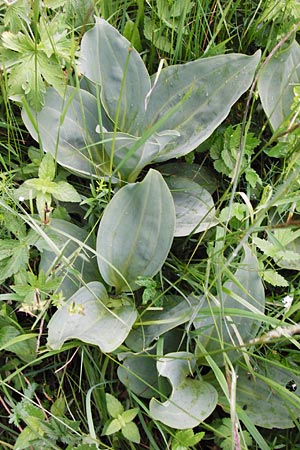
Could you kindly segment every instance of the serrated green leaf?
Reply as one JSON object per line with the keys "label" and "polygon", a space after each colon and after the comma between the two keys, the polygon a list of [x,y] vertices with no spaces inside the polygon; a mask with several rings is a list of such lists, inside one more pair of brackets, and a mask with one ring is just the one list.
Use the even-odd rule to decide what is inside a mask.
{"label": "serrated green leaf", "polygon": [[267,282],[273,286],[287,287],[289,284],[287,280],[284,277],[274,270],[268,269],[269,270],[265,270],[262,272],[262,276],[265,282]]}
{"label": "serrated green leaf", "polygon": [[70,183],[62,181],[60,181],[55,183],[55,187],[52,188],[51,192],[54,198],[61,201],[70,202],[80,202],[81,198],[77,191],[75,189]]}
{"label": "serrated green leaf", "polygon": [[124,437],[130,441],[138,444],[140,443],[140,434],[138,428],[136,424],[132,422],[128,423],[126,423],[126,424],[121,430]]}
{"label": "serrated green leaf", "polygon": [[139,411],[139,408],[133,408],[128,410],[127,410],[122,414],[122,418],[126,423],[130,422],[135,418]]}
{"label": "serrated green leaf", "polygon": [[298,238],[300,237],[300,229],[294,231],[293,229],[286,228],[284,229],[275,229],[273,233],[272,234],[268,234],[269,240],[273,235],[275,239],[275,240],[279,243],[279,245],[285,246],[292,243],[294,241]]}
{"label": "serrated green leaf", "polygon": [[15,197],[17,200],[21,200],[33,199],[35,198],[37,194],[37,190],[31,185],[26,182],[30,180],[26,180],[24,183],[15,190]]}
{"label": "serrated green leaf", "polygon": [[66,403],[64,398],[62,397],[58,397],[51,406],[50,410],[53,415],[59,417],[63,417],[65,412],[66,407]]}
{"label": "serrated green leaf", "polygon": [[5,8],[5,14],[3,20],[6,29],[9,29],[12,33],[16,33],[24,28],[24,23],[28,24],[30,23],[32,10],[31,5],[32,7],[30,0],[19,0],[12,2]]}
{"label": "serrated green leaf", "polygon": [[191,429],[185,429],[187,430],[176,431],[174,439],[172,443],[172,450],[188,450],[189,447],[194,446],[201,441],[205,434],[205,432],[202,432],[194,434],[193,430]]}
{"label": "serrated green leaf", "polygon": [[31,443],[31,442],[36,440],[37,436],[37,433],[31,430],[31,428],[27,426],[22,431],[19,435],[15,443],[14,448],[16,450],[23,450],[28,449],[28,447]]}
{"label": "serrated green leaf", "polygon": [[14,240],[10,239],[2,239],[4,240],[0,240],[0,261],[9,257],[12,256],[16,247],[16,243]]}
{"label": "serrated green leaf", "polygon": [[120,422],[116,419],[112,419],[114,420],[109,421],[105,426],[102,433],[104,435],[110,435],[115,433],[121,430],[121,426]]}
{"label": "serrated green leaf", "polygon": [[19,32],[15,34],[10,31],[4,31],[2,34],[1,38],[3,47],[10,50],[23,54],[25,54],[29,51],[32,51],[34,48],[34,42],[29,36]]}
{"label": "serrated green leaf", "polygon": [[226,207],[222,209],[218,218],[219,221],[225,223],[232,218],[236,218],[237,220],[242,221],[246,216],[248,212],[247,206],[246,205],[241,203],[233,202],[230,208]]}
{"label": "serrated green leaf", "polygon": [[57,14],[50,20],[40,20],[39,25],[40,41],[39,46],[39,50],[43,50],[46,56],[49,58],[53,55],[63,60],[63,63],[70,62],[71,56],[73,53],[73,46],[72,39],[67,38],[68,31],[67,33],[66,24],[63,15]]}
{"label": "serrated green leaf", "polygon": [[55,164],[52,155],[48,152],[43,158],[40,164],[38,174],[39,178],[41,179],[45,178],[50,180],[52,182],[55,176]]}
{"label": "serrated green leaf", "polygon": [[[49,58],[45,53],[39,52],[37,56],[38,65],[40,73],[43,79],[45,79],[48,84],[52,86],[62,95],[64,93],[66,85],[66,79],[63,72],[59,62],[54,54]],[[44,98],[42,104],[44,107]],[[44,88],[44,94],[45,92],[45,86]]]}
{"label": "serrated green leaf", "polygon": [[117,399],[112,395],[108,393],[105,394],[107,410],[109,414],[112,418],[116,418],[124,412],[124,409],[120,401]]}
{"label": "serrated green leaf", "polygon": [[119,292],[138,288],[134,281],[140,276],[152,277],[159,271],[165,261],[173,240],[175,221],[175,215],[174,204],[169,190],[161,175],[155,170],[151,169],[141,183],[130,184],[120,189],[107,206],[99,226],[97,238],[97,256],[99,268],[102,276],[109,285],[116,287]]}
{"label": "serrated green leaf", "polygon": [[63,89],[66,84],[66,79],[63,72],[59,58],[63,58],[67,62],[70,58],[72,41],[66,38],[66,30],[61,31],[59,24],[61,20],[60,16],[57,16],[45,25],[42,19],[38,27],[40,32],[39,35],[40,41],[37,41],[27,33],[23,32],[24,28],[16,34],[10,32],[4,32],[2,36],[3,51],[2,60],[2,68],[5,68],[8,74],[9,95],[13,99],[19,101],[25,97],[28,103],[37,111],[41,109],[44,103],[45,89],[45,85],[44,81],[53,86],[61,93],[63,93]]}
{"label": "serrated green leaf", "polygon": [[264,239],[259,238],[255,236],[253,239],[254,244],[267,256],[274,257],[276,254],[278,250],[278,248],[272,243]]}
{"label": "serrated green leaf", "polygon": [[247,168],[245,171],[245,176],[246,180],[254,190],[257,184],[261,185],[262,183],[262,181],[260,177],[255,170],[251,168]]}
{"label": "serrated green leaf", "polygon": [[10,70],[9,79],[9,94],[11,99],[21,101],[24,95],[27,99],[29,104],[36,110],[40,110],[44,103],[45,87],[40,69],[36,61],[34,54],[25,56],[24,54],[21,62]]}
{"label": "serrated green leaf", "polygon": [[15,274],[16,274],[27,266],[29,258],[29,251],[26,244],[22,242],[18,241],[15,243],[13,252],[10,257],[1,261],[0,268],[0,283],[4,282],[7,279]]}

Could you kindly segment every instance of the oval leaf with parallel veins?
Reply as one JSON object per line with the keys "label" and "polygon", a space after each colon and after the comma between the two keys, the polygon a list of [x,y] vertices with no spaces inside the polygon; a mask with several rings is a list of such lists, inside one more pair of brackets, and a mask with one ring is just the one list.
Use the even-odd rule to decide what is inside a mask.
{"label": "oval leaf with parallel veins", "polygon": [[139,287],[134,283],[139,276],[152,277],[159,271],[165,261],[170,249],[173,240],[175,225],[175,209],[171,194],[161,174],[151,168],[143,182],[130,184],[120,189],[107,206],[99,226],[96,246],[98,257],[98,263],[101,275],[108,284],[116,287],[117,291],[135,290]]}
{"label": "oval leaf with parallel veins", "polygon": [[154,420],[158,420],[170,427],[178,429],[185,429],[192,428],[198,425],[208,417],[214,410],[216,406],[218,397],[217,392],[211,384],[198,379],[192,379],[188,377],[195,366],[194,354],[186,352],[176,352],[167,354],[157,362],[157,368],[160,375],[168,378],[172,386],[172,392],[168,400],[162,403],[152,397],[150,403],[150,415]]}
{"label": "oval leaf with parallel veins", "polygon": [[299,64],[300,52],[300,46],[295,40],[289,47],[278,51],[275,54],[262,69],[258,82],[258,89],[263,108],[268,118],[273,130],[277,130],[284,121],[289,117],[292,112],[291,108],[294,98],[294,87],[300,84],[300,68]]}
{"label": "oval leaf with parallel veins", "polygon": [[187,236],[194,233],[198,233],[209,229],[217,224],[215,217],[215,209],[213,199],[209,192],[197,183],[184,177],[177,176],[165,177],[165,179],[173,197],[176,214],[176,220],[175,237]]}
{"label": "oval leaf with parallel veins", "polygon": [[112,120],[116,122],[119,130],[136,135],[145,112],[145,98],[151,87],[149,74],[138,52],[131,46],[130,42],[119,33],[116,29],[103,19],[96,17],[96,24],[92,29],[85,33],[82,40],[79,64],[80,69],[83,74],[92,81],[100,84],[101,88],[101,101],[107,113]]}
{"label": "oval leaf with parallel veins", "polygon": [[[22,110],[22,117],[25,125],[33,138],[40,143],[44,151],[51,153],[57,162],[68,169],[83,176],[97,175],[102,176],[108,172],[108,158],[105,154],[103,146],[99,143],[100,139],[96,129],[100,122],[99,111],[99,106],[95,97],[91,94],[84,90],[81,90],[68,86],[64,97],[61,97],[55,89],[51,88],[47,89],[45,97],[45,104],[42,110],[36,113],[32,110]],[[101,114],[101,119],[105,128],[110,126],[103,110]]]}
{"label": "oval leaf with parallel veins", "polygon": [[132,327],[136,319],[137,315],[135,307],[127,305],[122,305],[112,310],[108,308],[109,298],[105,288],[100,282],[91,282],[84,287],[80,288],[66,303],[61,309],[57,310],[48,325],[48,346],[53,349],[58,349],[62,346],[64,342],[70,339],[79,339],[86,343],[91,344],[98,345],[102,352],[111,352],[118,348],[126,338]]}
{"label": "oval leaf with parallel veins", "polygon": [[[177,139],[164,149],[155,161],[165,161],[175,157],[183,156],[196,148],[200,143],[204,142],[223,121],[229,113],[232,106],[251,85],[255,71],[260,59],[260,50],[251,56],[240,54],[229,54],[203,58],[180,65],[169,66],[161,71],[157,80],[151,91],[145,116],[144,128],[148,128],[167,115],[174,105],[181,105],[163,124],[162,128],[156,131],[166,129],[177,130],[180,134]],[[156,75],[152,77],[154,84]]]}

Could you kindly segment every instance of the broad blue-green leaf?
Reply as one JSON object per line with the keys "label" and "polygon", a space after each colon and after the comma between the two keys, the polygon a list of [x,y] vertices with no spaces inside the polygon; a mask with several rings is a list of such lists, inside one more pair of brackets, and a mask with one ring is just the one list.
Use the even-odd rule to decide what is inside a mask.
{"label": "broad blue-green leaf", "polygon": [[[29,242],[40,250],[41,254],[40,269],[46,273],[49,271],[54,271],[56,276],[64,277],[59,288],[67,299],[72,295],[82,286],[83,282],[87,283],[92,281],[99,280],[100,276],[96,262],[96,259],[89,248],[93,249],[92,244],[92,239],[88,239],[88,235],[87,231],[69,222],[59,219],[51,219],[50,223],[43,227],[43,230],[46,234],[49,240],[47,241],[33,230],[30,231],[29,238]],[[57,255],[52,244],[55,245],[59,252]]]}
{"label": "broad blue-green leaf", "polygon": [[187,299],[182,299],[182,297],[172,295],[174,296],[166,296],[163,302],[163,306],[161,310],[150,310],[145,312],[137,323],[138,327],[131,331],[126,341],[126,345],[134,351],[138,352],[150,346],[149,345],[157,338],[168,331],[190,320],[196,312],[198,307],[199,302],[197,298]]}
{"label": "broad blue-green leaf", "polygon": [[300,54],[300,46],[295,40],[289,47],[282,50],[277,51],[264,67],[261,72],[258,82],[258,89],[262,105],[271,125],[273,130],[277,130],[284,120],[286,120],[291,113],[291,108],[294,98],[294,87],[300,83],[300,68],[299,64]]}
{"label": "broad blue-green leaf", "polygon": [[134,290],[138,288],[135,282],[139,276],[150,277],[154,276],[161,268],[166,259],[173,240],[175,221],[175,214],[174,205],[171,194],[163,178],[157,171],[150,169],[144,180],[139,183],[130,184],[120,189],[107,206],[99,226],[96,244],[99,269],[104,280],[111,286],[115,286],[118,291]]}
{"label": "broad blue-green leaf", "polygon": [[168,400],[162,403],[152,397],[150,404],[150,415],[154,420],[158,420],[168,426],[178,429],[183,429],[192,428],[198,425],[208,417],[212,413],[216,406],[217,402],[217,393],[214,387],[208,383],[197,379],[193,379],[189,378],[195,366],[195,360],[192,353],[185,352],[177,352],[167,354],[157,362],[157,368],[160,375],[169,379],[172,386],[172,392]]}
{"label": "broad blue-green leaf", "polygon": [[131,45],[129,41],[125,38],[113,27],[104,20],[97,17],[95,27],[87,32],[84,36],[82,40],[79,66],[82,73],[91,80],[100,84],[101,88],[101,98],[104,108],[111,119],[116,122],[119,130],[132,134],[139,134],[138,131],[145,112],[145,98],[150,89],[150,79],[145,66],[137,51]]}
{"label": "broad blue-green leaf", "polygon": [[[223,348],[228,353],[231,360],[235,360],[242,356],[242,351],[232,350],[235,346],[239,346],[255,337],[261,323],[260,317],[264,313],[265,297],[264,287],[258,273],[259,268],[257,259],[248,247],[245,245],[244,250],[245,255],[233,277],[232,281],[228,281],[224,283],[222,299],[218,299],[215,304],[204,297],[202,297],[203,304],[198,313],[197,317],[193,322],[201,342],[208,352],[218,352],[212,356],[219,365],[224,365]],[[232,308],[246,312],[253,312],[253,317],[245,317],[237,315],[231,316],[223,313],[223,308]],[[210,308],[214,308],[210,315]],[[255,318],[255,314],[258,314],[258,319]],[[221,336],[222,342],[219,341]],[[204,310],[202,314],[202,307]]]}
{"label": "broad blue-green leaf", "polygon": [[140,397],[146,398],[150,398],[156,395],[158,388],[158,375],[156,365],[156,356],[148,352],[144,353],[132,354],[129,353],[124,356],[118,355],[119,359],[124,358],[123,364],[119,366],[117,371],[119,380],[123,383],[125,387]]}
{"label": "broad blue-green leaf", "polygon": [[[118,353],[118,359],[124,363],[118,367],[118,376],[120,380],[129,390],[142,397],[146,398],[150,398],[157,395],[162,384],[162,379],[158,384],[158,374],[156,366],[157,354],[157,341],[151,343],[151,347],[148,347],[145,351],[141,351],[141,347],[140,343],[143,343],[139,333],[137,335],[133,334],[130,339],[124,342],[127,347],[129,342],[137,353],[130,352]],[[144,328],[147,333],[147,328],[153,329],[153,334],[157,337],[163,333],[159,344],[163,346],[164,353],[169,353],[180,350],[183,344],[182,337],[182,330],[178,327],[166,332],[168,325],[167,321],[162,320],[162,327],[159,323],[147,326]],[[164,387],[164,392],[169,392],[169,385],[165,379]],[[139,345],[133,345],[134,337],[136,337]],[[169,317],[171,325],[176,326],[172,318]],[[190,316],[195,312],[191,306]],[[138,319],[135,324],[135,326],[140,324]],[[177,322],[177,325],[184,321]],[[177,314],[173,308],[174,314]]]}
{"label": "broad blue-green leaf", "polygon": [[142,169],[152,161],[163,149],[168,143],[175,139],[178,134],[176,131],[169,130],[165,130],[160,133],[155,133],[143,143],[143,138],[139,138],[128,134],[118,132],[115,136],[113,132],[108,133],[104,133],[105,144],[104,144],[107,155],[113,157],[114,165],[118,168],[116,172],[121,173],[122,179],[130,182],[134,182]]}
{"label": "broad blue-green leaf", "polygon": [[181,106],[163,124],[162,128],[157,131],[168,129],[177,130],[180,134],[174,143],[170,144],[155,160],[162,161],[187,154],[210,136],[217,127],[227,116],[232,106],[251,85],[255,71],[260,59],[260,50],[252,56],[248,56],[241,54],[229,54],[199,59],[185,64],[167,67],[160,72],[156,85],[154,86],[148,99],[147,109],[145,117],[144,128],[150,127],[167,114],[176,105],[182,102]]}
{"label": "broad blue-green leaf", "polygon": [[[99,109],[96,98],[91,94],[86,91],[73,88],[69,86],[66,90],[65,96],[62,97],[52,88],[47,89],[44,108],[39,112],[35,114],[33,110],[27,110],[23,109],[22,116],[24,123],[31,135],[36,141],[40,142],[44,151],[51,153],[58,163],[72,171],[84,176],[95,175],[102,175],[106,173],[107,167],[106,163],[108,159],[104,152],[103,146],[99,143],[100,139],[96,129],[100,122]],[[102,121],[105,128],[110,126],[102,111]]]}
{"label": "broad blue-green leaf", "polygon": [[201,165],[193,163],[189,163],[181,162],[176,161],[176,162],[167,163],[159,166],[158,169],[162,174],[164,178],[174,176],[178,176],[190,179],[212,194],[216,191],[218,185],[218,181],[214,171],[205,165]]}
{"label": "broad blue-green leaf", "polygon": [[[236,401],[238,406],[243,409],[250,420],[256,425],[266,428],[277,428],[281,429],[292,428],[296,425],[294,419],[300,417],[300,378],[299,369],[295,367],[294,370],[280,366],[267,363],[255,367],[254,375],[250,374],[249,371],[239,367],[236,394]],[[228,402],[221,391],[219,394],[219,403],[224,409],[228,410]]]}
{"label": "broad blue-green leaf", "polygon": [[48,325],[48,346],[53,349],[58,349],[62,346],[64,342],[70,339],[78,339],[90,344],[99,345],[101,352],[111,352],[119,347],[126,338],[136,318],[136,312],[133,306],[122,306],[111,311],[106,305],[109,299],[105,288],[100,282],[91,282],[77,291],[66,303],[61,309],[57,310]]}
{"label": "broad blue-green leaf", "polygon": [[204,231],[216,225],[215,214],[215,209],[213,199],[209,192],[193,181],[183,177],[177,176],[170,177],[166,177],[165,180],[172,194],[174,202],[176,214],[176,226],[174,236],[177,237],[190,235],[190,234]]}

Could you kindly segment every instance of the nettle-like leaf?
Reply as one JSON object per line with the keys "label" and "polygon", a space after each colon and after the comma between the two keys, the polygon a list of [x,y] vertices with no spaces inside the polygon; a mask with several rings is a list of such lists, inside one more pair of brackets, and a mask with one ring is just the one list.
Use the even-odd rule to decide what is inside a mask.
{"label": "nettle-like leaf", "polygon": [[201,432],[194,434],[193,430],[191,429],[185,429],[187,430],[178,431],[176,432],[172,442],[172,450],[189,450],[189,447],[195,446],[197,444],[202,440],[205,435],[205,432]]}
{"label": "nettle-like leaf", "polygon": [[[214,302],[204,297],[200,300],[203,302],[196,319],[193,322],[200,341],[209,353],[214,353],[214,358],[219,365],[224,365],[223,351],[228,352],[229,356],[232,361],[242,357],[242,351],[232,349],[239,346],[255,337],[261,323],[261,318],[264,312],[265,298],[264,288],[259,273],[258,260],[246,245],[244,248],[244,257],[240,263],[239,267],[232,277],[232,280],[227,281],[223,286],[222,298]],[[235,310],[231,316],[229,312],[226,313],[227,308]],[[254,315],[247,318],[247,313],[251,313]],[[222,336],[222,340],[220,343],[220,336]],[[257,319],[255,315],[259,316]]]}
{"label": "nettle-like leaf", "polygon": [[299,65],[300,51],[300,46],[295,39],[289,47],[278,51],[276,53],[264,67],[261,72],[258,82],[258,89],[262,105],[273,130],[277,130],[292,113],[291,108],[294,98],[294,87],[300,83],[300,69]]}
{"label": "nettle-like leaf", "polygon": [[5,280],[26,270],[30,255],[30,248],[25,223],[21,218],[7,212],[2,219],[6,229],[10,234],[9,238],[0,239],[0,283],[3,283]]}
{"label": "nettle-like leaf", "polygon": [[109,414],[112,418],[116,418],[124,412],[124,410],[123,406],[119,400],[117,399],[112,395],[108,393],[105,394],[107,410]]}
{"label": "nettle-like leaf", "polygon": [[160,173],[151,168],[144,180],[139,183],[130,184],[120,189],[107,206],[102,217],[98,231],[97,240],[97,253],[99,269],[104,280],[110,285],[116,287],[117,291],[135,290],[140,287],[134,283],[139,276],[152,277],[160,270],[168,254],[173,240],[175,224],[175,215],[174,204],[169,190]]}
{"label": "nettle-like leaf", "polygon": [[109,301],[109,297],[105,288],[100,282],[91,282],[84,287],[80,288],[66,303],[61,309],[57,310],[48,325],[48,344],[51,349],[59,349],[67,339],[78,339],[90,344],[99,345],[101,352],[110,352],[118,348],[126,338],[132,326],[136,319],[137,314],[133,306],[121,306],[111,311],[106,305]]}
{"label": "nettle-like leaf", "polygon": [[[105,174],[108,166],[108,158],[105,153],[103,147],[99,142],[99,134],[95,131],[101,122],[104,127],[109,129],[110,125],[103,111],[99,110],[96,98],[91,94],[84,90],[80,90],[69,86],[62,97],[52,88],[47,89],[45,97],[45,105],[41,112],[35,113],[31,110],[27,110],[23,109],[22,114],[23,120],[32,137],[42,145],[44,151],[51,153],[58,163],[67,168],[83,176],[98,175]],[[101,118],[99,115],[101,111]]]}
{"label": "nettle-like leaf", "polygon": [[80,202],[81,198],[80,196],[72,185],[65,181],[53,181],[55,174],[55,164],[51,154],[47,153],[41,161],[38,174],[40,178],[34,178],[26,180],[19,188],[15,190],[15,195],[17,198],[30,199],[36,198],[37,209],[42,221],[45,213],[45,207],[50,208],[52,199],[52,195],[57,200],[68,202]]}
{"label": "nettle-like leaf", "polygon": [[272,257],[278,266],[286,269],[295,270],[300,270],[300,230],[297,230],[287,229],[276,229],[271,232],[267,232],[268,239],[262,239],[257,237],[253,237],[253,241],[258,248],[267,256]]}
{"label": "nettle-like leaf", "polygon": [[[214,168],[220,173],[233,178],[236,168],[236,162],[239,157],[241,142],[241,137],[242,129],[240,125],[235,126],[229,125],[225,130],[221,130],[211,139],[210,148],[210,155],[214,162]],[[243,149],[243,157],[241,162],[240,171],[245,173],[246,179],[252,181],[252,183],[259,180],[259,177],[254,170],[249,167],[249,162],[254,152],[255,148],[259,145],[260,141],[255,137],[253,133],[248,132],[245,138]]]}
{"label": "nettle-like leaf", "polygon": [[160,375],[169,379],[172,386],[172,392],[168,400],[162,403],[152,397],[150,404],[150,415],[154,420],[158,420],[168,426],[178,429],[185,429],[192,428],[198,425],[208,417],[212,413],[216,406],[217,402],[217,393],[214,387],[208,383],[201,380],[193,379],[189,378],[195,366],[195,360],[193,354],[186,352],[177,352],[167,354],[157,362],[157,368]]}

